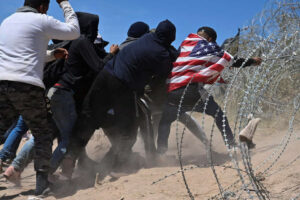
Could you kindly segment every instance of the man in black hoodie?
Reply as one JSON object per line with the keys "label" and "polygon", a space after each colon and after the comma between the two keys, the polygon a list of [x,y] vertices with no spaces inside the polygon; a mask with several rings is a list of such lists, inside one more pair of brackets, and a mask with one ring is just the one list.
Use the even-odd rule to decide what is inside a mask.
{"label": "man in black hoodie", "polygon": [[112,45],[110,52],[104,58],[99,57],[99,52],[97,52],[94,43],[98,33],[99,16],[87,13],[77,12],[78,19],[80,25],[81,35],[79,39],[72,41],[69,50],[69,58],[66,60],[65,65],[66,70],[61,76],[58,82],[49,90],[48,95],[51,105],[51,110],[56,124],[60,132],[60,140],[58,146],[54,152],[51,161],[51,167],[50,171],[51,173],[55,172],[66,152],[69,143],[69,139],[73,129],[73,127],[77,119],[77,113],[80,109],[84,98],[92,84],[93,81],[96,76],[103,68],[106,62],[113,57],[113,56],[118,50],[118,46]]}
{"label": "man in black hoodie", "polygon": [[131,152],[131,149],[136,139],[135,122],[137,111],[136,99],[138,94],[143,94],[145,86],[153,75],[168,76],[172,68],[172,64],[176,58],[171,49],[171,43],[175,40],[176,34],[176,28],[170,21],[166,20],[160,23],[157,28],[155,33],[150,33],[145,35],[141,38],[125,47],[115,58],[107,63],[103,71],[99,73],[94,83],[85,100],[83,111],[79,117],[81,124],[76,124],[75,131],[77,139],[72,141],[70,145],[70,154],[76,158],[87,143],[96,128],[103,127],[108,127],[112,124],[107,123],[108,111],[114,114],[113,122],[114,128],[118,130],[118,136],[116,139],[112,155],[115,161],[114,166],[121,164],[127,159]]}

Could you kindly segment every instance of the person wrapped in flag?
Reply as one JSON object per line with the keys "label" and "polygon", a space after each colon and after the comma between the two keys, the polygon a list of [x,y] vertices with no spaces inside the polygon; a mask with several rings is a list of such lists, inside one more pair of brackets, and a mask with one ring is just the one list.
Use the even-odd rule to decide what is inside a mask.
{"label": "person wrapped in flag", "polygon": [[[180,114],[181,115],[186,112],[191,111],[197,102],[200,101],[194,111],[202,113],[204,110],[206,114],[215,118],[216,124],[222,135],[224,142],[228,144],[230,148],[236,145],[235,140],[228,122],[227,117],[223,118],[224,113],[219,106],[203,87],[206,84],[212,84],[217,81],[222,83],[226,83],[220,76],[223,69],[227,67],[239,67],[244,63],[246,63],[242,66],[257,65],[261,64],[261,59],[256,57],[246,61],[242,58],[237,59],[224,50],[216,44],[217,35],[216,31],[209,27],[202,27],[198,29],[197,34],[190,34],[182,43],[180,47],[180,53],[175,63],[174,62],[172,71],[167,80],[168,88],[168,96],[159,125],[158,131],[157,148],[158,153],[163,154],[168,150],[168,141],[171,123],[177,119],[178,105],[185,90],[185,96],[181,105]],[[207,105],[205,106],[206,101],[207,101]]]}

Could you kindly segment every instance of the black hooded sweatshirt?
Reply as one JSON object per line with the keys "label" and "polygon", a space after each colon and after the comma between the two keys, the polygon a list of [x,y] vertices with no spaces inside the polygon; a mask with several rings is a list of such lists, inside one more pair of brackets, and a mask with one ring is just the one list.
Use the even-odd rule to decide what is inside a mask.
{"label": "black hooded sweatshirt", "polygon": [[114,59],[110,61],[106,64],[105,69],[120,80],[125,84],[131,89],[138,92],[143,92],[145,86],[150,80],[153,75],[165,76],[166,77],[168,76],[172,68],[172,64],[177,57],[177,53],[171,45],[171,43],[175,40],[176,32],[176,27],[169,21],[167,20],[160,23],[156,29],[155,33],[150,33],[145,35],[136,41],[130,44],[123,49]]}
{"label": "black hooded sweatshirt", "polygon": [[111,54],[107,54],[104,59],[99,57],[99,52],[97,52],[94,43],[98,33],[99,16],[87,13],[76,12],[80,25],[81,35],[79,39],[72,41],[71,45],[69,49],[69,57],[65,64],[66,72],[63,74],[58,82],[57,86],[73,90],[75,94],[75,101],[80,104],[83,100],[91,85],[95,77],[103,68],[106,62],[114,56]]}

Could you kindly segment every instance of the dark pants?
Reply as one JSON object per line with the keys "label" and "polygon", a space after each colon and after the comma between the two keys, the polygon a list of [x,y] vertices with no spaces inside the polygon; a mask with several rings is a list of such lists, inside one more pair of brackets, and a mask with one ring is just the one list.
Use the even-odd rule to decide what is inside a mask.
{"label": "dark pants", "polygon": [[[136,133],[135,120],[136,116],[135,109],[135,100],[134,93],[118,79],[113,76],[107,71],[103,70],[98,75],[85,99],[82,112],[79,116],[74,128],[74,135],[71,140],[69,151],[69,155],[75,158],[77,158],[95,131],[98,127],[107,128],[114,126],[114,134],[118,134],[116,136],[108,137],[111,139],[113,151],[118,153],[122,159],[127,156],[135,142],[136,138]],[[108,113],[110,110],[111,114]]]}
{"label": "dark pants", "polygon": [[37,172],[48,172],[49,168],[49,162],[51,157],[52,151],[52,138],[53,132],[52,127],[50,122],[46,106],[44,95],[44,89],[39,87],[23,83],[18,82],[4,81],[0,81],[0,132],[6,131],[15,120],[21,115],[35,138],[35,144],[34,167]]}
{"label": "dark pants", "polygon": [[[163,152],[167,151],[168,145],[168,140],[170,132],[170,127],[172,122],[174,122],[177,118],[178,108],[183,92],[185,88],[180,88],[169,93],[167,103],[165,104],[161,120],[159,124],[157,146],[158,144],[158,151]],[[198,105],[194,111],[203,113],[206,99],[209,96],[203,88],[199,88],[197,84],[191,84],[188,88],[185,95],[180,112],[180,116],[184,113],[192,110],[198,100],[200,100]],[[216,124],[223,137],[223,112],[216,102],[214,100],[212,96],[210,96],[206,106],[205,113],[215,118]],[[225,116],[225,127],[226,138],[229,144],[234,144],[234,138],[227,119]]]}
{"label": "dark pants", "polygon": [[57,148],[54,150],[52,158],[50,163],[51,167],[50,173],[54,173],[56,171],[64,157],[67,151],[67,150],[74,125],[77,119],[77,114],[75,105],[75,101],[73,97],[73,93],[71,90],[67,90],[59,88],[51,88],[49,92],[54,92],[50,99],[51,110],[53,119],[59,131],[59,139]]}
{"label": "dark pants", "polygon": [[147,104],[143,99],[139,99],[138,101],[139,109],[139,117],[136,124],[137,130],[140,128],[140,132],[144,143],[145,152],[147,156],[153,156],[153,155],[156,151],[154,135],[154,132],[152,120],[152,114]]}

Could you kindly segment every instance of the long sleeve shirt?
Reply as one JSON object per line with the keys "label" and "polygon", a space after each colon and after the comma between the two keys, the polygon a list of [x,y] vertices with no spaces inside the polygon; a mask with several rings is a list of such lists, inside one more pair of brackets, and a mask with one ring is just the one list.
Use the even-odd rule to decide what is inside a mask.
{"label": "long sleeve shirt", "polygon": [[[78,89],[83,86],[81,85],[86,85],[85,77],[91,72],[95,74],[99,73],[103,68],[104,66],[113,56],[112,54],[108,54],[106,57],[102,58],[99,57],[96,51],[94,44],[89,40],[82,35],[79,39],[73,41],[69,49],[69,57],[65,64],[66,72],[63,74],[58,82],[60,84],[65,88],[72,89],[76,93]],[[90,89],[84,86],[86,90]],[[91,84],[86,84],[89,85]]]}
{"label": "long sleeve shirt", "polygon": [[46,50],[50,39],[67,40],[74,40],[80,36],[80,30],[77,17],[69,2],[64,0],[60,5],[64,13],[66,23],[57,20],[50,16],[43,14],[31,12],[16,12],[3,21],[0,27],[0,81],[3,80],[13,81],[25,83],[45,88],[43,81],[43,74],[44,64],[46,61]]}

